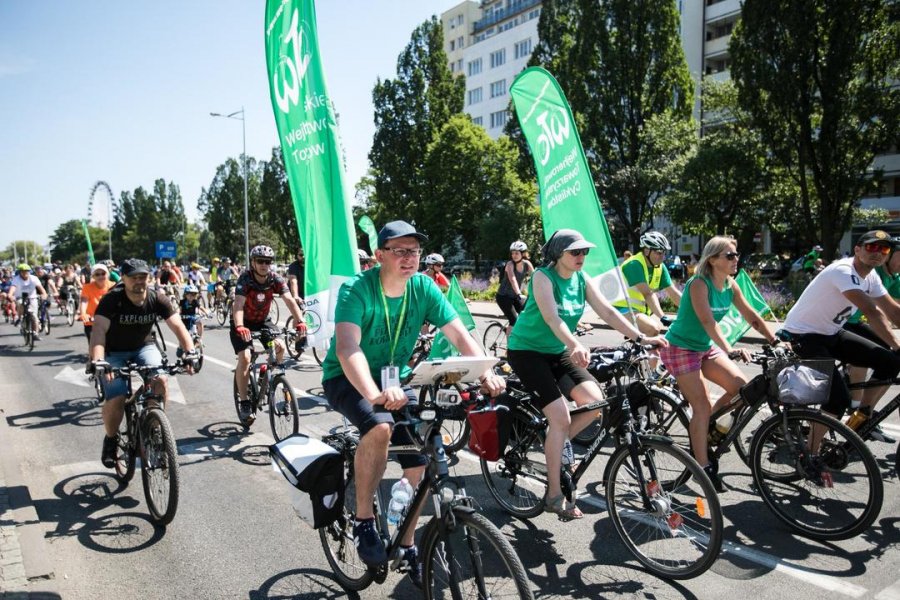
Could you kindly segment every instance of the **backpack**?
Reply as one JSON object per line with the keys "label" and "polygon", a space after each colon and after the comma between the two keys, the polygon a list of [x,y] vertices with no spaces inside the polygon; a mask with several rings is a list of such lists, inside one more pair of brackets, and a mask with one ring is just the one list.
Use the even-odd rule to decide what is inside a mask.
{"label": "backpack", "polygon": [[269,447],[274,470],[279,471],[291,485],[290,493],[295,511],[304,522],[316,529],[328,526],[341,516],[344,504],[344,461],[342,455],[335,449],[319,440],[297,433]]}

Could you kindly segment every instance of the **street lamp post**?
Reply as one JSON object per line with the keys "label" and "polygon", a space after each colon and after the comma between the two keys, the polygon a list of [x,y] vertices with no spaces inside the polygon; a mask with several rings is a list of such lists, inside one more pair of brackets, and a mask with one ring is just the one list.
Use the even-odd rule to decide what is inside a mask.
{"label": "street lamp post", "polygon": [[248,268],[250,263],[249,250],[249,227],[248,204],[248,180],[247,167],[246,144],[246,138],[245,117],[244,106],[240,110],[227,114],[212,112],[209,114],[214,117],[220,117],[240,120],[242,124],[243,158],[244,201],[245,259],[245,264]]}

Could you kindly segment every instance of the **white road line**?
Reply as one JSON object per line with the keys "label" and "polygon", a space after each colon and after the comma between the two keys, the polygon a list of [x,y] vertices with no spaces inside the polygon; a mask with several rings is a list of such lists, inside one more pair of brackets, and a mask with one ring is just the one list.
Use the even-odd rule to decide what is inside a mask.
{"label": "white road line", "polygon": [[875,600],[900,600],[900,579],[890,586],[877,593],[874,597]]}
{"label": "white road line", "polygon": [[[208,361],[216,365],[230,370],[234,370],[236,362],[236,358],[229,362],[213,357],[208,354],[204,353],[204,363]],[[295,362],[306,364],[317,364],[314,359],[311,358],[304,354]],[[171,347],[178,348],[178,342],[164,337],[167,347]]]}

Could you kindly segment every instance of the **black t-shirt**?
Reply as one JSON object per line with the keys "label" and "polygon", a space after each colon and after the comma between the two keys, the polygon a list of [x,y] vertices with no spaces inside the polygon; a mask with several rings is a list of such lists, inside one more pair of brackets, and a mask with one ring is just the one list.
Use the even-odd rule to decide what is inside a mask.
{"label": "black t-shirt", "polygon": [[134,351],[153,342],[151,332],[157,319],[167,319],[175,312],[166,295],[157,295],[154,290],[149,290],[142,306],[137,306],[127,298],[124,286],[116,286],[102,297],[95,314],[109,319],[110,323],[105,342],[106,352]]}
{"label": "black t-shirt", "polygon": [[304,296],[305,274],[305,268],[301,265],[299,261],[296,260],[288,266],[287,273],[289,277],[292,276],[296,277],[298,282],[297,293],[301,298]]}

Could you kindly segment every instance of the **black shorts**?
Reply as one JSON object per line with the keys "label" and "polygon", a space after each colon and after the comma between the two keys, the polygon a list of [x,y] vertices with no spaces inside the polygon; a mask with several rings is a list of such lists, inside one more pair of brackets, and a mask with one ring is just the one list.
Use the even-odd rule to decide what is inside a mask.
{"label": "black shorts", "polygon": [[582,383],[591,381],[596,383],[596,379],[585,369],[573,364],[568,350],[560,354],[547,354],[533,351],[517,350],[507,350],[508,362],[522,383],[525,389],[534,396],[534,405],[541,410],[564,394],[560,386],[560,381],[567,378],[565,388],[569,390]]}
{"label": "black shorts", "polygon": [[[331,407],[348,419],[350,423],[357,427],[361,438],[379,424],[386,423],[392,427],[391,443],[405,445],[414,443],[407,427],[403,426],[394,428],[394,415],[379,405],[373,405],[364,398],[352,384],[346,376],[341,375],[323,381],[324,394]],[[424,466],[427,462],[427,458],[422,454],[404,454],[397,455],[398,462],[403,469]],[[403,387],[410,403],[417,403],[417,397],[411,388]]]}
{"label": "black shorts", "polygon": [[844,329],[873,342],[887,349],[890,349],[889,345],[881,338],[874,331],[868,324],[860,322],[854,323],[848,323],[843,324]]}
{"label": "black shorts", "polygon": [[89,343],[90,341],[93,329],[93,326],[84,325],[84,333]]}
{"label": "black shorts", "polygon": [[[242,352],[246,349],[252,347],[252,339],[249,341],[244,341],[238,334],[233,321],[231,321],[229,335],[232,346],[236,355]],[[245,323],[244,326],[252,332],[267,331],[274,329],[274,325],[269,318],[264,323]],[[273,339],[276,335],[272,335],[267,339]],[[265,338],[263,341],[266,342]]]}
{"label": "black shorts", "polygon": [[496,298],[496,302],[506,318],[509,322],[510,326],[515,325],[518,316],[524,309],[524,303],[520,297],[514,297],[497,295]]}

